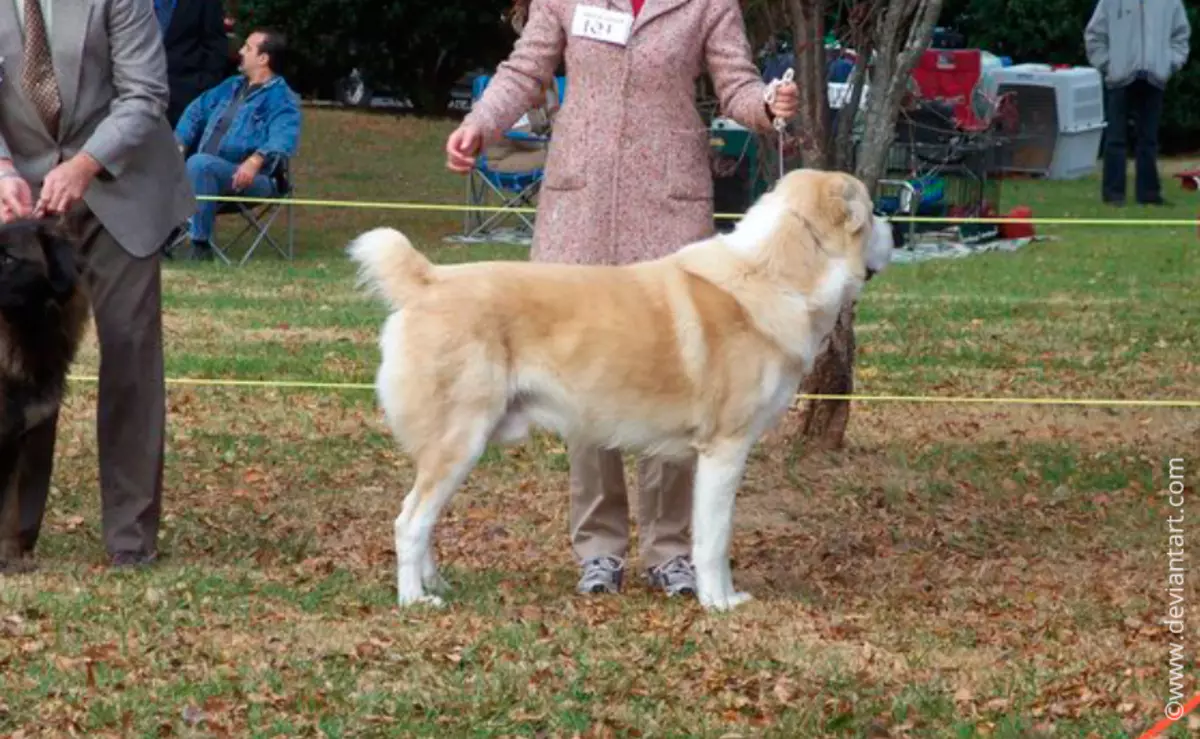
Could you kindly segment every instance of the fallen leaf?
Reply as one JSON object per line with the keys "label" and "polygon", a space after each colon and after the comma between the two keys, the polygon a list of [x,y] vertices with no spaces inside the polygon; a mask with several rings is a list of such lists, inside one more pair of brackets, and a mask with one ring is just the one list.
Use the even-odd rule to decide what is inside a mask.
{"label": "fallen leaf", "polygon": [[195,726],[202,722],[205,718],[205,713],[200,709],[190,704],[184,707],[182,714],[183,721],[190,726]]}

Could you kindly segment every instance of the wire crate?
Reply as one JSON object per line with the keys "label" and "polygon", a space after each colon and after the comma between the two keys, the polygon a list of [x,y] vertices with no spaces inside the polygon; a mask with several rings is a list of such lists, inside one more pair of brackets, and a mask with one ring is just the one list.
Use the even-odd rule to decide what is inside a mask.
{"label": "wire crate", "polygon": [[[932,101],[923,101],[911,109],[902,111],[897,121],[894,140],[887,153],[881,190],[898,189],[897,195],[883,194],[878,198],[877,208],[890,215],[908,215],[933,218],[994,218],[999,212],[1000,188],[1000,157],[1007,139],[990,126],[975,130],[966,129],[956,122],[952,105]],[[963,241],[984,240],[998,235],[998,224],[964,224],[937,220],[915,223],[897,234],[906,242],[920,232],[955,229]]]}

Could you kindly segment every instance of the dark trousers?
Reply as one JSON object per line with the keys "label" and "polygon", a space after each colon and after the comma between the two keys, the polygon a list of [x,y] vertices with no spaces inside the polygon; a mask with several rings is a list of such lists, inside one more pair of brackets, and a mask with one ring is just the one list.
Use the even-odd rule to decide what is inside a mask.
{"label": "dark trousers", "polygon": [[[146,555],[155,553],[161,514],[162,480],[165,428],[165,397],[162,334],[160,254],[136,259],[123,249],[81,202],[76,207],[83,226],[81,249],[86,268],[85,277],[91,296],[100,352],[97,428],[103,536],[107,553],[129,552]],[[21,535],[24,548],[32,550],[38,537],[50,487],[57,423],[56,416],[29,433],[28,445],[19,467]]]}
{"label": "dark trousers", "polygon": [[1145,80],[1139,79],[1123,87],[1107,89],[1106,93],[1108,125],[1105,132],[1105,138],[1102,195],[1106,202],[1120,202],[1125,200],[1128,142],[1128,119],[1133,118],[1135,130],[1135,195],[1138,203],[1149,203],[1162,199],[1157,166],[1158,134],[1163,103],[1163,91]]}

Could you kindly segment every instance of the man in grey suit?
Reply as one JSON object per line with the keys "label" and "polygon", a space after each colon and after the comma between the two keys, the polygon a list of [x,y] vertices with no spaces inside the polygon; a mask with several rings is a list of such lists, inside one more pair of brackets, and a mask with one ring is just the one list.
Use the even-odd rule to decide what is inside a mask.
{"label": "man in grey suit", "polygon": [[[111,565],[142,565],[156,558],[161,505],[165,418],[159,249],[172,230],[195,210],[195,199],[185,176],[184,163],[164,114],[168,101],[167,67],[153,4],[145,0],[0,0],[0,222],[45,215],[66,214],[78,225],[101,353],[97,422],[103,533]],[[28,453],[20,462],[22,537],[27,552],[34,549],[48,496],[57,421],[56,417],[32,433],[38,453]]]}

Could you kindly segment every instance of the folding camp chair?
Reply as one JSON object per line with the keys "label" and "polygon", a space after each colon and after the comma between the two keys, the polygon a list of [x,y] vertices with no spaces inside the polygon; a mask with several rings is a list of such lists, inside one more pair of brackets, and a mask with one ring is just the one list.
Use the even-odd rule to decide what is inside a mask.
{"label": "folding camp chair", "polygon": [[[269,202],[221,202],[217,211],[218,221],[221,215],[240,215],[245,225],[238,235],[221,246],[215,233],[211,235],[209,243],[215,255],[226,264],[233,264],[229,254],[250,233],[254,234],[253,240],[240,261],[239,266],[244,265],[263,241],[267,242],[286,259],[290,261],[294,258],[294,227],[292,215],[294,188],[289,159],[277,156],[265,166],[276,187],[277,195],[272,197]],[[286,247],[281,245],[270,233],[270,228],[283,212],[287,228]],[[178,231],[168,248],[169,252],[181,246],[188,238],[188,230],[185,223]]]}
{"label": "folding camp chair", "polygon": [[[269,202],[223,202],[217,212],[218,218],[222,215],[239,214],[245,222],[243,229],[223,247],[218,244],[215,232],[210,241],[214,253],[227,264],[232,264],[227,252],[238,245],[246,235],[253,232],[254,238],[238,265],[244,266],[264,239],[284,258],[291,262],[294,255],[294,227],[292,215],[294,189],[289,160],[285,157],[276,157],[270,168],[269,176],[273,179],[278,195],[271,198]],[[271,226],[282,212],[286,223],[286,248],[280,245],[270,233]]]}
{"label": "folding camp chair", "polygon": [[[521,209],[533,208],[543,179],[545,154],[548,150],[550,137],[514,129],[504,133],[506,140],[524,145],[529,150],[541,152],[540,163],[528,169],[512,171],[492,167],[486,153],[476,158],[476,164],[467,177],[467,207],[464,213],[463,233],[456,240],[473,241],[518,239],[523,240],[531,237],[535,220]],[[477,101],[491,77],[481,74],[473,80],[472,98]],[[560,105],[565,91],[565,78],[557,77]],[[517,222],[516,228],[503,233],[499,226],[504,223],[511,223],[514,218]],[[497,205],[489,205],[489,201],[498,201]]]}

